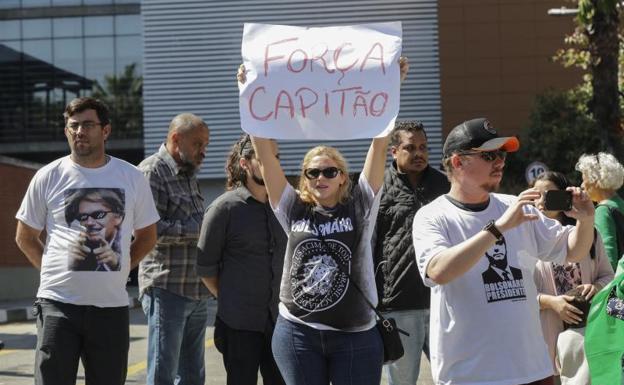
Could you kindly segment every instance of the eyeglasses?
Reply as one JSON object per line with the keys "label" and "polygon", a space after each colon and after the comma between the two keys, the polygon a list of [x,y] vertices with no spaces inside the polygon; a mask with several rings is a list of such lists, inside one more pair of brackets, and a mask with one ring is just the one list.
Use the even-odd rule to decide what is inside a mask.
{"label": "eyeglasses", "polygon": [[84,128],[86,130],[90,130],[101,124],[100,122],[88,121],[85,121],[81,122],[73,122],[69,124],[67,124],[67,128],[72,132],[77,132],[80,127]]}
{"label": "eyeglasses", "polygon": [[81,222],[87,221],[89,217],[93,218],[94,220],[98,220],[102,219],[109,213],[113,212],[114,211],[109,211],[99,210],[89,213],[79,213],[77,217],[77,219]]}
{"label": "eyeglasses", "polygon": [[317,179],[322,174],[325,178],[332,179],[336,177],[341,171],[336,167],[329,167],[324,169],[314,168],[309,168],[304,170],[304,174],[307,179]]}
{"label": "eyeglasses", "polygon": [[464,152],[460,152],[459,155],[480,155],[481,158],[487,162],[492,162],[500,158],[501,160],[505,160],[507,155],[507,152],[503,150],[495,150],[493,151],[484,151]]}

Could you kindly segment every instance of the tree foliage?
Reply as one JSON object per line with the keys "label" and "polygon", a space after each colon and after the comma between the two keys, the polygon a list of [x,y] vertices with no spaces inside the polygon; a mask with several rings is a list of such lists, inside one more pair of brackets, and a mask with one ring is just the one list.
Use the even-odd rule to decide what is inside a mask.
{"label": "tree foliage", "polygon": [[565,37],[566,48],[560,49],[554,57],[566,67],[576,67],[584,70],[583,84],[579,87],[589,89],[590,97],[587,101],[588,111],[596,121],[598,125],[598,135],[601,139],[604,149],[613,153],[620,158],[624,157],[623,134],[621,116],[624,100],[620,91],[624,85],[623,69],[624,63],[624,56],[622,50],[622,37],[619,17],[620,11],[616,0],[578,0],[578,12],[576,18],[577,26],[573,34]]}
{"label": "tree foliage", "polygon": [[602,149],[600,139],[596,134],[596,123],[587,111],[587,102],[590,95],[582,89],[567,91],[559,91],[550,89],[537,97],[527,125],[523,129],[520,137],[521,149],[517,154],[513,154],[507,165],[508,178],[504,181],[506,189],[517,193],[527,187],[524,173],[526,168],[532,161],[539,161],[547,165],[549,169],[563,172],[573,181],[580,183],[580,175],[574,169],[576,162],[582,153],[594,153]]}
{"label": "tree foliage", "polygon": [[125,67],[123,71],[118,75],[105,75],[104,86],[96,82],[92,96],[102,100],[108,104],[111,109],[111,123],[113,128],[112,135],[116,138],[135,138],[141,135],[143,128],[143,78],[136,73],[136,62]]}
{"label": "tree foliage", "polygon": [[[565,67],[580,68],[584,72],[581,84],[569,90],[557,91],[551,89],[537,96],[527,124],[521,132],[521,149],[518,154],[512,155],[513,161],[507,162],[507,175],[504,186],[509,191],[518,192],[526,187],[524,175],[525,169],[531,161],[540,161],[546,164],[550,169],[563,172],[575,182],[580,183],[580,175],[573,170],[579,156],[584,153],[593,153],[606,150],[615,154],[622,161],[622,133],[620,113],[623,102],[619,92],[624,85],[624,79],[620,70],[624,65],[624,53],[621,45],[622,37],[620,33],[614,38],[613,31],[618,31],[618,11],[615,0],[578,0],[579,12],[576,19],[577,26],[574,32],[564,38],[565,46],[556,52],[553,58]],[[615,68],[613,60],[613,50],[615,46],[616,52]]]}

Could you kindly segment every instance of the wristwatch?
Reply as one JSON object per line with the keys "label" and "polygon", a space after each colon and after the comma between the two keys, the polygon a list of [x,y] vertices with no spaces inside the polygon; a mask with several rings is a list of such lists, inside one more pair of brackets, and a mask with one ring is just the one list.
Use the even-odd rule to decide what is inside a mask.
{"label": "wristwatch", "polygon": [[484,227],[483,230],[490,232],[499,241],[503,239],[503,235],[502,234],[496,226],[494,220],[490,220]]}

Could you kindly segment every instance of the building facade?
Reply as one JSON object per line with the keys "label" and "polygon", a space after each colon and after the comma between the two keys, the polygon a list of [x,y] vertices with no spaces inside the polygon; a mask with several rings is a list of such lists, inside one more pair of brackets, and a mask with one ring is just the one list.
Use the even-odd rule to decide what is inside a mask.
{"label": "building facade", "polygon": [[67,102],[77,96],[95,95],[104,99],[113,107],[113,133],[107,148],[114,154],[135,161],[140,161],[142,154],[142,112],[140,99],[142,83],[142,32],[139,1],[117,0],[2,0],[0,4],[0,154],[8,155],[44,163],[67,152],[68,147],[63,132],[62,112]]}
{"label": "building facade", "polygon": [[[145,98],[145,154],[153,153],[164,139],[169,120],[178,112],[187,110],[202,116],[211,128],[211,139],[206,160],[200,174],[208,201],[222,192],[226,155],[230,147],[242,133],[239,118],[238,89],[235,75],[241,61],[241,42],[244,23],[282,24],[303,26],[350,25],[401,20],[403,33],[402,55],[409,57],[410,73],[402,87],[399,119],[419,119],[426,125],[433,162],[438,162],[442,143],[442,118],[440,100],[437,6],[436,0],[361,0],[325,0],[275,1],[271,2],[214,0],[210,2],[145,0],[141,3],[144,28]],[[280,159],[287,175],[297,175],[304,152],[318,143],[307,142],[280,141]],[[361,169],[370,140],[328,142],[339,148],[346,157],[353,172]]]}

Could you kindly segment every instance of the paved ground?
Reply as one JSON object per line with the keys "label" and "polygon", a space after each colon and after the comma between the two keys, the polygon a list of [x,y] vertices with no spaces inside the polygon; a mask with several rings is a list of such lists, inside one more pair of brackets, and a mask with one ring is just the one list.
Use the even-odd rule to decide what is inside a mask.
{"label": "paved ground", "polygon": [[[36,340],[35,326],[33,321],[0,324],[0,339],[5,342],[5,349],[0,351],[0,385],[30,385],[34,382],[32,376],[34,357],[34,348]],[[147,329],[145,318],[140,308],[133,308],[131,312],[131,325],[130,329],[131,341],[127,384],[145,384]],[[206,350],[206,385],[225,385],[225,375],[220,355],[213,346],[212,337],[212,327],[208,327],[207,331]],[[428,360],[423,359],[421,365],[421,377],[417,385],[432,385]],[[84,384],[84,375],[80,368],[78,384]],[[211,319],[213,319],[215,308],[211,306]],[[386,384],[385,379],[381,384]]]}

